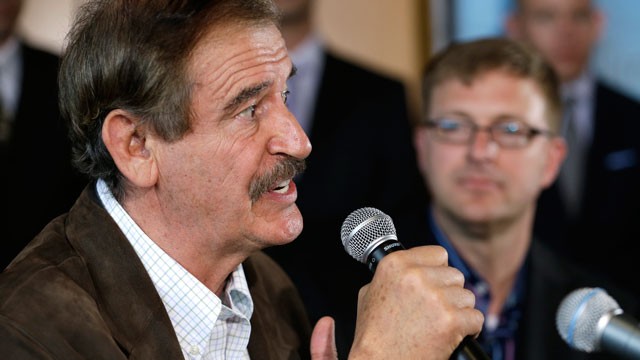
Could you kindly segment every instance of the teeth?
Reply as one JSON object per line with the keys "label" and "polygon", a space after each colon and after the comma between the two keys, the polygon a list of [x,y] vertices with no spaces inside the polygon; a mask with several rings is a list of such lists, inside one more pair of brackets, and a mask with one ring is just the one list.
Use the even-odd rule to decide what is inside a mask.
{"label": "teeth", "polygon": [[287,192],[289,188],[289,186],[290,180],[285,180],[278,184],[273,191],[277,193],[279,193],[283,194]]}

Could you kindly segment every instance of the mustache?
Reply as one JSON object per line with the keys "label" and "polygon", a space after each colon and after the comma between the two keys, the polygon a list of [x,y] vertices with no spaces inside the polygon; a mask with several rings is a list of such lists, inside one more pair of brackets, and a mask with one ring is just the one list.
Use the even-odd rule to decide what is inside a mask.
{"label": "mustache", "polygon": [[304,159],[299,159],[289,156],[280,161],[269,171],[256,178],[250,185],[250,197],[252,202],[256,201],[264,194],[271,190],[272,186],[286,179],[290,179],[306,170],[306,163]]}

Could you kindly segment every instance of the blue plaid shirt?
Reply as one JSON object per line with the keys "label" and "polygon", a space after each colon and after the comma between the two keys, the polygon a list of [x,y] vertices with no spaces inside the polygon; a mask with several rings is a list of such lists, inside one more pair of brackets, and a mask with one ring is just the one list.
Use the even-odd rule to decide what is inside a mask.
{"label": "blue plaid shirt", "polygon": [[437,242],[446,249],[449,255],[449,265],[458,269],[465,275],[465,287],[473,292],[476,297],[476,308],[485,315],[485,323],[481,333],[477,340],[492,360],[515,360],[517,331],[524,305],[527,262],[520,270],[514,286],[501,312],[497,321],[488,321],[487,313],[489,303],[491,299],[491,294],[488,284],[464,262],[445,235],[435,222],[430,210],[428,216],[429,224]]}

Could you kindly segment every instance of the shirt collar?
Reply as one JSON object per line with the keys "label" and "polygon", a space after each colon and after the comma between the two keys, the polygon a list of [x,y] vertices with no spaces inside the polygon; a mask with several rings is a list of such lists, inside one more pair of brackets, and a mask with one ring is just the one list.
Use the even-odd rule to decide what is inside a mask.
{"label": "shirt collar", "polygon": [[[465,287],[472,289],[476,295],[485,296],[491,296],[485,280],[470,267],[466,263],[456,250],[442,230],[437,224],[433,215],[433,209],[430,207],[427,214],[429,226],[438,244],[446,249],[448,254],[449,264],[463,273],[465,280]],[[518,302],[523,298],[526,288],[526,277],[529,260],[529,255],[527,255],[526,260],[520,269],[509,301],[514,302]],[[487,311],[483,310],[484,314]]]}
{"label": "shirt collar", "polygon": [[[104,181],[100,179],[97,183],[97,192],[105,208],[120,228],[135,250],[148,273],[165,307],[179,338],[192,343],[197,343],[207,340],[223,307],[222,301],[210,290],[164,251],[144,233],[114,197]],[[230,275],[225,290],[225,295],[229,302],[228,307],[235,309],[250,320],[253,310],[253,304],[242,265],[241,263],[236,270]]]}
{"label": "shirt collar", "polygon": [[465,279],[469,279],[474,273],[466,264],[457,252],[440,227],[436,224],[435,219],[433,215],[433,209],[430,207],[427,214],[429,227],[430,227],[438,244],[446,249],[448,254],[449,264],[457,269],[463,273]]}
{"label": "shirt collar", "polygon": [[589,103],[593,96],[594,91],[595,81],[593,75],[589,72],[583,72],[579,77],[572,81],[561,85],[561,92],[563,99],[572,98],[576,102],[582,102]]}
{"label": "shirt collar", "polygon": [[19,48],[20,48],[18,39],[14,36],[11,36],[0,48],[0,67],[2,67],[17,57],[19,52]]}
{"label": "shirt collar", "polygon": [[522,317],[522,311],[526,294],[526,281],[529,265],[529,256],[519,271],[514,285],[498,317],[488,317],[488,306],[491,299],[491,293],[486,282],[468,266],[456,251],[444,233],[436,223],[430,207],[428,214],[428,219],[430,227],[438,243],[448,251],[450,265],[461,271],[465,277],[465,287],[473,292],[476,297],[475,307],[483,313],[486,319],[479,337],[478,341],[493,359],[508,360],[514,359],[517,333]]}

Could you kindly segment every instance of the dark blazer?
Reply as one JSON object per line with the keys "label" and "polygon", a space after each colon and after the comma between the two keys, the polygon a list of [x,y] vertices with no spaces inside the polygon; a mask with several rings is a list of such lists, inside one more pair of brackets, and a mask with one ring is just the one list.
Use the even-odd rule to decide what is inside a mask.
{"label": "dark blazer", "polygon": [[[0,276],[0,347],[3,358],[20,359],[184,359],[179,344],[166,310],[145,269],[131,245],[102,206],[92,183],[81,195],[69,213],[55,219],[44,229]],[[310,327],[303,306],[293,285],[281,269],[270,259],[261,252],[244,261],[243,265],[254,304],[249,351],[252,358],[272,360],[309,358]]]}
{"label": "dark blazer", "polygon": [[636,296],[640,296],[640,285],[634,272],[628,267],[636,263],[635,245],[640,238],[640,231],[637,223],[640,213],[640,104],[601,82],[597,82],[595,96],[593,143],[588,152],[587,171],[582,210],[579,218],[574,223],[568,220],[564,212],[564,206],[558,192],[557,183],[541,194],[536,219],[536,233],[551,246],[557,248],[566,255],[585,265],[607,274],[620,285],[634,291]]}
{"label": "dark blazer", "polygon": [[59,114],[57,84],[58,56],[22,44],[23,69],[22,88],[12,130],[12,136],[8,144],[0,145],[0,167],[2,171],[0,178],[1,206],[0,224],[2,243],[0,253],[0,269],[4,268],[15,255],[54,217],[68,210],[87,182],[71,166],[70,146],[66,131]]}
{"label": "dark blazer", "polygon": [[[574,290],[584,287],[602,287],[616,300],[625,312],[637,315],[638,303],[631,294],[617,287],[601,274],[589,271],[559,255],[538,239],[534,239],[526,260],[529,265],[524,308],[517,335],[516,360],[574,360],[617,359],[617,357],[608,356],[604,354],[591,354],[571,349],[560,336],[556,327],[556,313],[560,304],[565,297]],[[438,244],[433,233],[427,224],[426,216],[422,216],[423,221],[415,223],[410,233],[398,234],[404,238],[403,245],[408,248],[424,245],[434,245]]]}
{"label": "dark blazer", "polygon": [[330,53],[326,53],[324,70],[317,99],[310,138],[313,148],[307,163],[307,170],[296,182],[298,189],[298,205],[304,218],[304,229],[299,238],[289,245],[267,250],[285,269],[299,288],[313,322],[323,315],[333,315],[336,320],[336,333],[340,357],[346,357],[353,335],[356,313],[357,294],[360,288],[371,280],[371,275],[366,267],[350,257],[343,249],[340,238],[340,229],[343,221],[354,210],[366,206],[377,207],[392,217],[398,227],[404,217],[423,204],[426,192],[417,167],[412,141],[405,93],[402,83],[341,59]]}

